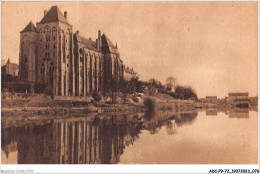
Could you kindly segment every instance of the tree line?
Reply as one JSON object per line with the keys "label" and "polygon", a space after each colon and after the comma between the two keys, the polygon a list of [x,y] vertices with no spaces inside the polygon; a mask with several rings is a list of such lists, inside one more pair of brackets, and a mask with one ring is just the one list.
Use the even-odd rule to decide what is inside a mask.
{"label": "tree line", "polygon": [[[115,103],[119,92],[120,93],[121,93],[122,98],[125,99],[127,98],[127,95],[133,95],[133,100],[136,96],[136,93],[146,93],[149,95],[155,95],[156,93],[160,93],[168,95],[176,99],[181,99],[186,100],[188,99],[197,100],[197,95],[195,91],[192,87],[188,86],[177,85],[177,79],[173,77],[168,77],[166,80],[165,84],[163,84],[159,81],[153,78],[151,79],[147,82],[142,81],[137,77],[133,77],[129,80],[125,80],[124,78],[117,79],[113,78],[110,82],[109,88],[101,95],[106,96],[110,96],[112,100],[112,103]],[[97,93],[93,93],[92,97],[95,101],[99,101],[102,99],[101,98]]]}

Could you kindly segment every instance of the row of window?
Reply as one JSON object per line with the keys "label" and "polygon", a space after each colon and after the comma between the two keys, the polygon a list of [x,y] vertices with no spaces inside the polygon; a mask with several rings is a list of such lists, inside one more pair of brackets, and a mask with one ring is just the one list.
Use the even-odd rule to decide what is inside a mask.
{"label": "row of window", "polygon": [[[98,58],[98,57],[102,59],[102,55],[101,57],[98,53],[96,56],[94,52],[93,56],[89,51],[88,53],[87,51],[86,56],[90,55],[90,57],[93,57]],[[80,54],[83,54],[83,49],[81,47],[79,50]]]}
{"label": "row of window", "polygon": [[[46,44],[45,47],[45,49],[49,49],[50,45],[48,44]],[[53,49],[56,49],[56,45],[54,43],[53,45]]]}
{"label": "row of window", "polygon": [[[45,55],[45,57],[50,57],[50,53],[48,52],[46,52]],[[53,57],[55,57],[55,52],[53,52]]]}
{"label": "row of window", "polygon": [[40,29],[39,32],[39,34],[46,33],[50,33],[52,31],[53,32],[57,32],[57,28],[55,27],[54,26],[51,31],[51,28],[49,26],[45,26],[44,30]]}
{"label": "row of window", "polygon": [[[46,35],[46,40],[45,38],[46,42],[51,41],[51,37],[48,35]],[[57,40],[56,39],[55,35],[54,37],[53,35],[53,41]],[[43,42],[43,38],[40,38],[40,42]]]}

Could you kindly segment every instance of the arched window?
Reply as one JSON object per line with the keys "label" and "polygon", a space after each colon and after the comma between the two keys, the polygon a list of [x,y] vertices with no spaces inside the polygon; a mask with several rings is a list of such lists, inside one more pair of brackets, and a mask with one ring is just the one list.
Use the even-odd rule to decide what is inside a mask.
{"label": "arched window", "polygon": [[47,24],[47,26],[45,26],[44,31],[44,33],[49,33],[50,32],[50,28]]}
{"label": "arched window", "polygon": [[46,41],[50,41],[50,36],[48,35],[46,35]]}
{"label": "arched window", "polygon": [[52,30],[52,32],[57,32],[57,31],[56,27],[53,27]]}
{"label": "arched window", "polygon": [[43,74],[44,74],[45,69],[44,64],[44,63],[41,64],[40,73]]}

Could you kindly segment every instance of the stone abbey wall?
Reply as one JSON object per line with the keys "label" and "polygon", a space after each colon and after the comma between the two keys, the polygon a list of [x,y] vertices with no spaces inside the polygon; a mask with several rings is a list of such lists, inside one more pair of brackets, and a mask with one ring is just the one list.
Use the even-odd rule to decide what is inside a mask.
{"label": "stone abbey wall", "polygon": [[30,22],[21,33],[20,44],[20,74],[19,76],[21,80],[27,81],[35,85],[42,85],[47,92],[54,95],[65,96],[84,96],[94,92],[104,91],[109,90],[110,83],[113,78],[118,80],[123,77],[124,67],[116,45],[115,47],[105,34],[101,35],[101,31],[98,31],[98,38],[94,41],[85,38],[79,35],[79,31],[73,34],[73,28],[67,21],[67,11],[63,15],[58,8],[59,7],[54,6],[48,11],[44,11],[44,16],[42,20],[36,24],[36,28],[32,22]]}

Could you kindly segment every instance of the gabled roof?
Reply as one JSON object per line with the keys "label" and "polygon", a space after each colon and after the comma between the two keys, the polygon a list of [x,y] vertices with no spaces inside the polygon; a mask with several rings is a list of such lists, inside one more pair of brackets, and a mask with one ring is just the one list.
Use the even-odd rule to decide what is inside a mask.
{"label": "gabled roof", "polygon": [[28,32],[37,32],[37,30],[35,26],[31,21],[24,29],[25,30],[23,30],[19,33]]}
{"label": "gabled roof", "polygon": [[98,51],[96,46],[96,42],[93,41],[85,38],[77,34],[75,34],[77,38],[77,41],[84,45],[84,47],[94,51]]}
{"label": "gabled roof", "polygon": [[68,22],[66,18],[65,18],[60,10],[57,6],[52,6],[51,8],[43,18],[40,22],[41,23],[45,23],[49,22],[58,21],[66,24],[70,26],[71,26]]}
{"label": "gabled roof", "polygon": [[114,45],[104,33],[102,36],[102,48],[101,48],[103,52],[108,53],[112,53],[119,54],[117,47],[115,46]]}
{"label": "gabled roof", "polygon": [[14,63],[10,63],[12,62],[10,61],[9,57],[6,63],[7,64],[3,66],[7,66],[6,65],[15,67],[19,68],[19,65]]}

